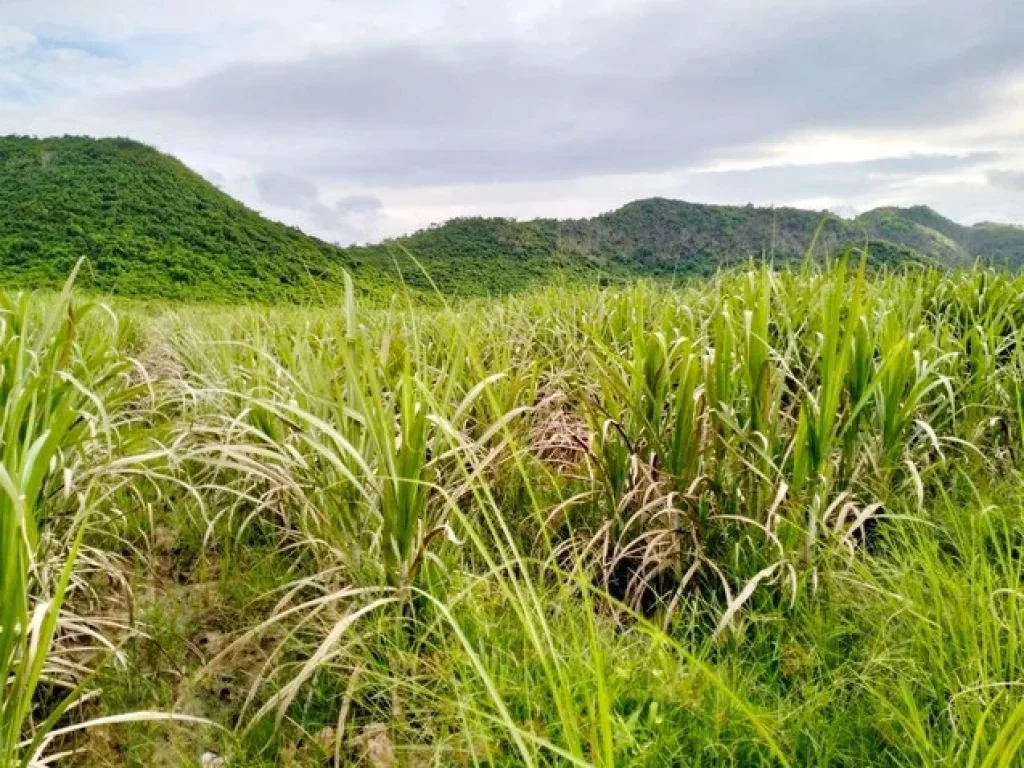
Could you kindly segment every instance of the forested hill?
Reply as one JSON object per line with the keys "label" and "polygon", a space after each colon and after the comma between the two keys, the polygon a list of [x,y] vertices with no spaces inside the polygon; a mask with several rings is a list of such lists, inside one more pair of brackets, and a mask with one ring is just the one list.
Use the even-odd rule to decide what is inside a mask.
{"label": "forested hill", "polygon": [[241,299],[302,300],[314,284],[339,282],[347,260],[343,251],[291,228],[265,219],[229,196],[173,158],[131,140],[69,137],[43,140],[11,137],[0,138],[0,281],[31,287],[60,284],[81,256],[89,259],[81,280],[93,289],[133,296],[234,300]]}
{"label": "forested hill", "polygon": [[175,159],[135,141],[123,139],[0,137],[0,284],[42,288],[59,284],[81,256],[89,259],[82,280],[90,289],[130,296],[223,301],[317,301],[338,295],[344,270],[351,273],[361,291],[386,297],[403,284],[422,290],[469,296],[509,292],[556,280],[591,283],[617,282],[642,277],[701,275],[749,258],[769,257],[777,264],[802,258],[812,250],[815,257],[867,244],[874,264],[929,261],[954,266],[981,259],[1016,268],[1024,262],[1024,228],[992,224],[963,227],[924,207],[876,209],[850,221],[821,212],[794,209],[704,205],[664,199],[640,200],[594,218],[577,220],[458,219],[379,245],[342,248],[267,219],[227,195]]}

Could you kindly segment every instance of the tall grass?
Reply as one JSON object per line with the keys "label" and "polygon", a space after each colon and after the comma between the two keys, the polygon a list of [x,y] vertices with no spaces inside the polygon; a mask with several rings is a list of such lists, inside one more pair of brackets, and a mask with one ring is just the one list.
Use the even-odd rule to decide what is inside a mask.
{"label": "tall grass", "polygon": [[[29,295],[0,295],[0,400],[3,404],[0,437],[0,682],[3,686],[0,708],[0,766],[16,765],[20,754],[28,755],[80,692],[75,665],[52,653],[55,639],[72,621],[63,606],[72,583],[85,525],[96,496],[96,468],[111,459],[116,435],[109,408],[122,391],[127,362],[107,346],[101,335],[106,328],[92,326],[82,339],[80,330],[97,307],[70,301],[70,283],[61,296],[39,308]],[[36,694],[41,685],[67,691],[50,713],[36,709]]]}
{"label": "tall grass", "polygon": [[[359,309],[350,298],[339,311],[177,309],[139,320],[142,339],[160,352],[149,385],[160,392],[146,432],[170,462],[164,475],[149,474],[169,520],[197,537],[197,559],[218,564],[224,600],[235,601],[239,623],[218,650],[190,662],[189,693],[228,673],[242,688],[224,716],[237,734],[230,757],[240,764],[374,760],[392,751],[411,765],[1013,765],[1021,755],[1021,639],[1024,635],[1020,454],[1024,433],[1022,280],[988,272],[869,274],[857,263],[820,272],[779,273],[753,267],[675,290],[643,284],[624,289],[556,291],[441,308]],[[259,585],[247,583],[243,566],[264,574]]]}
{"label": "tall grass", "polygon": [[104,605],[103,597],[123,601],[124,567],[117,535],[119,505],[138,503],[163,476],[169,454],[155,441],[159,434],[138,366],[125,352],[133,329],[121,324],[105,305],[72,297],[73,273],[59,296],[0,293],[0,561],[0,766],[42,766],[74,754],[61,739],[86,727],[143,720],[196,719],[160,712],[137,712],[90,719],[80,715],[100,691],[92,687],[97,670],[109,656],[120,657],[117,637],[131,630],[130,624]]}

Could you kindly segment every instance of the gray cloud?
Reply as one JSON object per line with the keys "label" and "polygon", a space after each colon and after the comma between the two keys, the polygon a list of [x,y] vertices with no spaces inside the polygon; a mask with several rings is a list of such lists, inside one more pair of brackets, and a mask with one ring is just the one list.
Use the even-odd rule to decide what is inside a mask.
{"label": "gray cloud", "polygon": [[999,160],[1002,155],[992,152],[976,152],[963,155],[937,154],[887,158],[861,162],[823,163],[808,165],[776,165],[746,170],[709,172],[693,174],[679,192],[681,196],[696,199],[721,199],[742,190],[748,201],[774,202],[771,197],[783,189],[797,190],[803,198],[832,197],[851,199],[873,192],[883,192],[888,185],[896,185],[938,174],[979,167]]}
{"label": "gray cloud", "polygon": [[[522,39],[437,46],[403,43],[273,63],[239,63],[176,88],[139,91],[117,99],[116,106],[195,125],[240,131],[255,146],[283,133],[296,139],[295,171],[351,183],[400,186],[503,181],[541,181],[611,173],[658,171],[715,158],[742,146],[814,128],[931,128],[969,120],[993,104],[999,84],[1024,69],[1024,5],[1014,0],[903,2],[893,4],[861,3],[840,8],[813,5],[791,15],[763,12],[760,25],[737,23],[755,12],[745,5],[727,19],[709,13],[710,21],[663,5],[646,5],[611,24],[580,26],[561,47]],[[733,21],[734,35],[722,35],[723,23]]]}
{"label": "gray cloud", "polygon": [[354,195],[341,198],[332,205],[328,205],[318,202],[306,207],[313,227],[320,231],[330,233],[336,241],[347,243],[366,242],[374,237],[383,206],[382,201],[378,197],[367,195]]}
{"label": "gray cloud", "polygon": [[[927,203],[957,218],[1019,218],[1023,196],[1024,139],[1015,128],[1024,112],[1024,4],[1012,0],[847,0],[835,4],[812,0],[727,0],[701,5],[670,0],[523,0],[513,6],[478,3],[467,13],[461,0],[344,0],[296,0],[286,6],[266,0],[170,0],[152,8],[127,0],[97,0],[86,10],[53,12],[60,0],[0,0],[5,9],[0,41],[0,133],[130,135],[181,157],[253,207],[334,240],[373,240],[457,215],[586,216],[639,197],[659,195],[726,203],[766,203],[822,206]],[[58,43],[110,58],[71,59]],[[845,151],[882,160],[842,163]],[[701,168],[737,168],[747,163],[748,171],[700,172]]]}
{"label": "gray cloud", "polygon": [[200,171],[200,176],[201,175],[216,186],[220,188],[225,185],[226,179],[223,174],[215,170],[210,169],[207,169]]}
{"label": "gray cloud", "polygon": [[992,170],[987,175],[987,179],[991,185],[1024,192],[1024,171]]}
{"label": "gray cloud", "polygon": [[879,176],[920,176],[975,167],[1000,161],[1003,156],[1001,153],[992,151],[978,151],[962,154],[914,154],[901,157],[885,158],[857,163],[841,163],[829,164],[840,167],[844,166],[861,169],[867,174]]}
{"label": "gray cloud", "polygon": [[361,214],[376,214],[382,209],[382,202],[378,197],[370,195],[350,195],[342,198],[334,204],[334,208],[340,215]]}
{"label": "gray cloud", "polygon": [[320,201],[317,184],[309,179],[290,172],[279,170],[265,170],[255,174],[252,180],[263,204],[296,212],[306,217],[312,228],[336,240],[348,243],[368,240],[372,235],[383,206],[381,198],[366,194],[347,195],[329,204]]}
{"label": "gray cloud", "polygon": [[278,171],[264,171],[257,174],[254,178],[254,182],[262,200],[269,204],[294,209],[307,207],[315,203],[317,198],[317,189],[316,184],[307,179],[284,172]]}

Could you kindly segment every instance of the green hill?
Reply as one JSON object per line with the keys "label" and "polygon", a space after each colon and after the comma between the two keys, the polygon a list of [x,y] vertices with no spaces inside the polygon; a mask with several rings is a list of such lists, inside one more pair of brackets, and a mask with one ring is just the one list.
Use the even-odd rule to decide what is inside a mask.
{"label": "green hill", "polygon": [[953,265],[966,265],[978,261],[992,265],[1016,270],[1024,266],[1024,226],[983,222],[968,227],[949,220],[927,206],[914,206],[906,208],[879,208],[861,215],[856,219],[873,237],[908,246]]}
{"label": "green hill", "polygon": [[293,229],[266,219],[225,194],[173,158],[129,139],[93,139],[72,137],[39,140],[9,137],[0,139],[0,282],[24,286],[49,286],[61,283],[81,256],[90,261],[82,280],[94,289],[126,295],[174,298],[299,300],[309,295],[312,283],[335,284],[341,280],[341,268],[351,266],[344,251]]}
{"label": "green hill", "polygon": [[507,293],[554,281],[593,283],[634,279],[645,274],[639,264],[616,263],[606,253],[583,254],[564,248],[561,241],[561,223],[553,220],[518,221],[500,218],[459,218],[383,244],[344,249],[356,263],[379,270],[400,268],[403,283],[424,291],[438,290],[444,294],[471,296]]}
{"label": "green hill", "polygon": [[832,252],[856,239],[842,220],[830,214],[789,208],[768,208],[709,205],[656,198],[632,202],[615,211],[590,219],[565,222],[561,225],[563,246],[568,250],[585,254],[609,254],[616,263],[637,266],[647,274],[709,274],[724,265],[769,253],[776,262],[803,258],[811,247],[817,232],[816,253]]}
{"label": "green hill", "polygon": [[469,296],[505,293],[548,282],[618,282],[641,277],[703,275],[745,259],[769,256],[777,265],[805,258],[813,244],[816,256],[867,243],[874,264],[928,261],[954,266],[981,260],[1016,268],[1024,264],[1024,228],[990,223],[964,227],[925,207],[875,209],[851,221],[824,212],[795,209],[705,205],[658,198],[636,201],[594,218],[573,220],[458,219],[377,245],[340,248],[263,217],[227,195],[175,159],[135,141],[121,139],[0,137],[0,283],[28,287],[58,286],[81,256],[89,259],[83,283],[94,290],[130,296],[223,301],[308,301],[338,295],[346,269],[363,292],[386,297],[403,283],[417,291]]}

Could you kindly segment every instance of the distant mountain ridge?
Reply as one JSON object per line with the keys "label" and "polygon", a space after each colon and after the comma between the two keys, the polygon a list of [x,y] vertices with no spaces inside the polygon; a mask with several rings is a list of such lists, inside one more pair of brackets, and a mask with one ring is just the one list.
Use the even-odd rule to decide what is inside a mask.
{"label": "distant mountain ridge", "polygon": [[705,205],[661,198],[638,200],[590,219],[521,221],[495,218],[460,218],[376,245],[339,247],[263,217],[227,195],[175,159],[130,139],[41,138],[0,137],[0,284],[45,288],[59,284],[81,256],[90,260],[84,283],[92,289],[121,295],[185,300],[293,302],[328,300],[340,294],[343,272],[351,273],[362,292],[386,298],[404,285],[416,292],[471,296],[505,293],[552,282],[614,283],[638,278],[705,275],[750,258],[768,257],[777,265],[867,245],[873,264],[935,263],[953,267],[980,261],[1014,269],[1024,266],[1024,227],[990,223],[962,226],[923,206],[875,209],[848,221],[826,212],[779,207]]}

